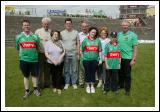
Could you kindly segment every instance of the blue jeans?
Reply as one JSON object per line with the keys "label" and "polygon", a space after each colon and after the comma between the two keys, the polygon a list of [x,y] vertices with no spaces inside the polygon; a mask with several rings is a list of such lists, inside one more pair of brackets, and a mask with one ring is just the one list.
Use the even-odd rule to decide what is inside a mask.
{"label": "blue jeans", "polygon": [[77,83],[78,76],[77,73],[77,59],[76,55],[67,55],[66,53],[64,61],[64,72],[65,80],[65,84],[70,84],[70,79],[71,81],[71,83],[72,85]]}

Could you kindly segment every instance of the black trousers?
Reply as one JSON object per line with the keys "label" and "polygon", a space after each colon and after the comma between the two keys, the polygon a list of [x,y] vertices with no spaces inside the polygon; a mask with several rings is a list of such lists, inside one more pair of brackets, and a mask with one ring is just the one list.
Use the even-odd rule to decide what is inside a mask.
{"label": "black trousers", "polygon": [[39,79],[38,84],[42,89],[44,86],[50,86],[50,76],[49,71],[48,67],[49,69],[48,64],[46,60],[47,60],[47,59],[44,53],[40,53],[38,54],[39,68],[39,74],[38,81]]}
{"label": "black trousers", "polygon": [[104,87],[104,91],[109,91],[111,89],[113,91],[117,91],[118,89],[118,69],[108,69],[110,70],[106,70],[106,75]]}
{"label": "black trousers", "polygon": [[85,71],[86,76],[85,77],[85,81],[88,83],[95,83],[95,75],[98,65],[98,61],[96,60],[88,60],[90,61],[84,60],[83,63]]}
{"label": "black trousers", "polygon": [[50,73],[52,77],[52,86],[53,88],[62,89],[64,85],[63,69],[64,63],[65,62],[61,63],[61,64],[56,66],[53,64],[48,63],[49,69],[50,69]]}
{"label": "black trousers", "polygon": [[119,87],[121,88],[125,88],[126,93],[127,92],[130,92],[131,86],[131,66],[130,65],[131,59],[122,59],[121,62],[121,68],[119,72],[119,78],[118,76],[119,82]]}

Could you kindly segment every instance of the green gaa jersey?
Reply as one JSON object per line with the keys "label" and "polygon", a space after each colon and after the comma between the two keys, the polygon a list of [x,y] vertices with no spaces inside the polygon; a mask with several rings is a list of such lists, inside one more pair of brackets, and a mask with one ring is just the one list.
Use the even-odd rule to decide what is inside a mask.
{"label": "green gaa jersey", "polygon": [[32,33],[27,36],[22,32],[23,33],[21,33],[17,35],[16,36],[16,49],[19,50],[19,54],[20,60],[26,61],[29,62],[38,62],[38,54],[37,50],[39,46],[39,39],[37,35],[32,34]]}
{"label": "green gaa jersey", "polygon": [[120,47],[121,53],[122,58],[127,59],[132,59],[133,53],[133,47],[136,45],[138,45],[138,38],[136,34],[131,31],[129,31],[124,34],[123,32],[119,32],[118,35],[118,43]]}
{"label": "green gaa jersey", "polygon": [[107,68],[110,69],[120,69],[120,58],[121,60],[120,54],[120,50],[119,45],[116,44],[118,43],[113,43],[110,41],[107,45],[106,43],[105,52],[104,59],[107,59],[105,60],[108,66]]}
{"label": "green gaa jersey", "polygon": [[82,43],[80,49],[82,51],[83,55],[83,60],[98,60],[99,58],[99,52],[102,52],[102,46],[100,41],[99,38],[94,39],[96,40],[91,40],[89,39],[90,37],[86,38],[85,38]]}

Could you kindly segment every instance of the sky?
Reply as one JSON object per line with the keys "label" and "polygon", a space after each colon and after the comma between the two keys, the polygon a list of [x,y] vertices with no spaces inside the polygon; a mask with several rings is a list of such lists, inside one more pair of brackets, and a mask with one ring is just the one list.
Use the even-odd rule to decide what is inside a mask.
{"label": "sky", "polygon": [[86,9],[90,9],[92,12],[92,10],[96,11],[103,10],[107,16],[113,16],[111,17],[115,18],[119,17],[119,5],[24,5],[26,6],[18,5],[20,6],[16,5],[15,7],[20,8],[35,8],[36,10],[37,16],[46,16],[47,14],[47,10],[66,10],[68,14],[69,13],[75,13],[79,12],[84,13]]}

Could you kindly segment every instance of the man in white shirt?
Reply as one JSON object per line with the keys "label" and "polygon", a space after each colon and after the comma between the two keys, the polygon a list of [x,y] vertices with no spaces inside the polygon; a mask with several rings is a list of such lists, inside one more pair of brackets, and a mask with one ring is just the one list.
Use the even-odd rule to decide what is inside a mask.
{"label": "man in white shirt", "polygon": [[[79,76],[79,86],[83,88],[85,83],[85,73],[83,65],[83,58],[80,57],[80,52],[79,50],[79,55],[80,59],[78,64],[78,68],[79,72],[78,70]],[[79,39],[79,45],[81,45],[81,44],[86,37],[87,39],[88,34],[88,30],[89,26],[87,21],[81,21],[80,28],[81,26],[81,31],[78,35]]]}
{"label": "man in white shirt", "polygon": [[39,56],[39,66],[40,72],[39,70],[40,75],[39,73],[39,78],[38,83],[40,88],[44,88],[43,87],[45,88],[50,86],[50,76],[49,71],[48,69],[46,60],[47,60],[45,56],[44,49],[45,44],[49,39],[50,41],[50,34],[51,30],[49,28],[49,24],[51,21],[51,19],[47,17],[43,17],[45,18],[42,18],[42,28],[36,30],[35,33],[36,34],[38,35],[40,39],[40,43]]}

